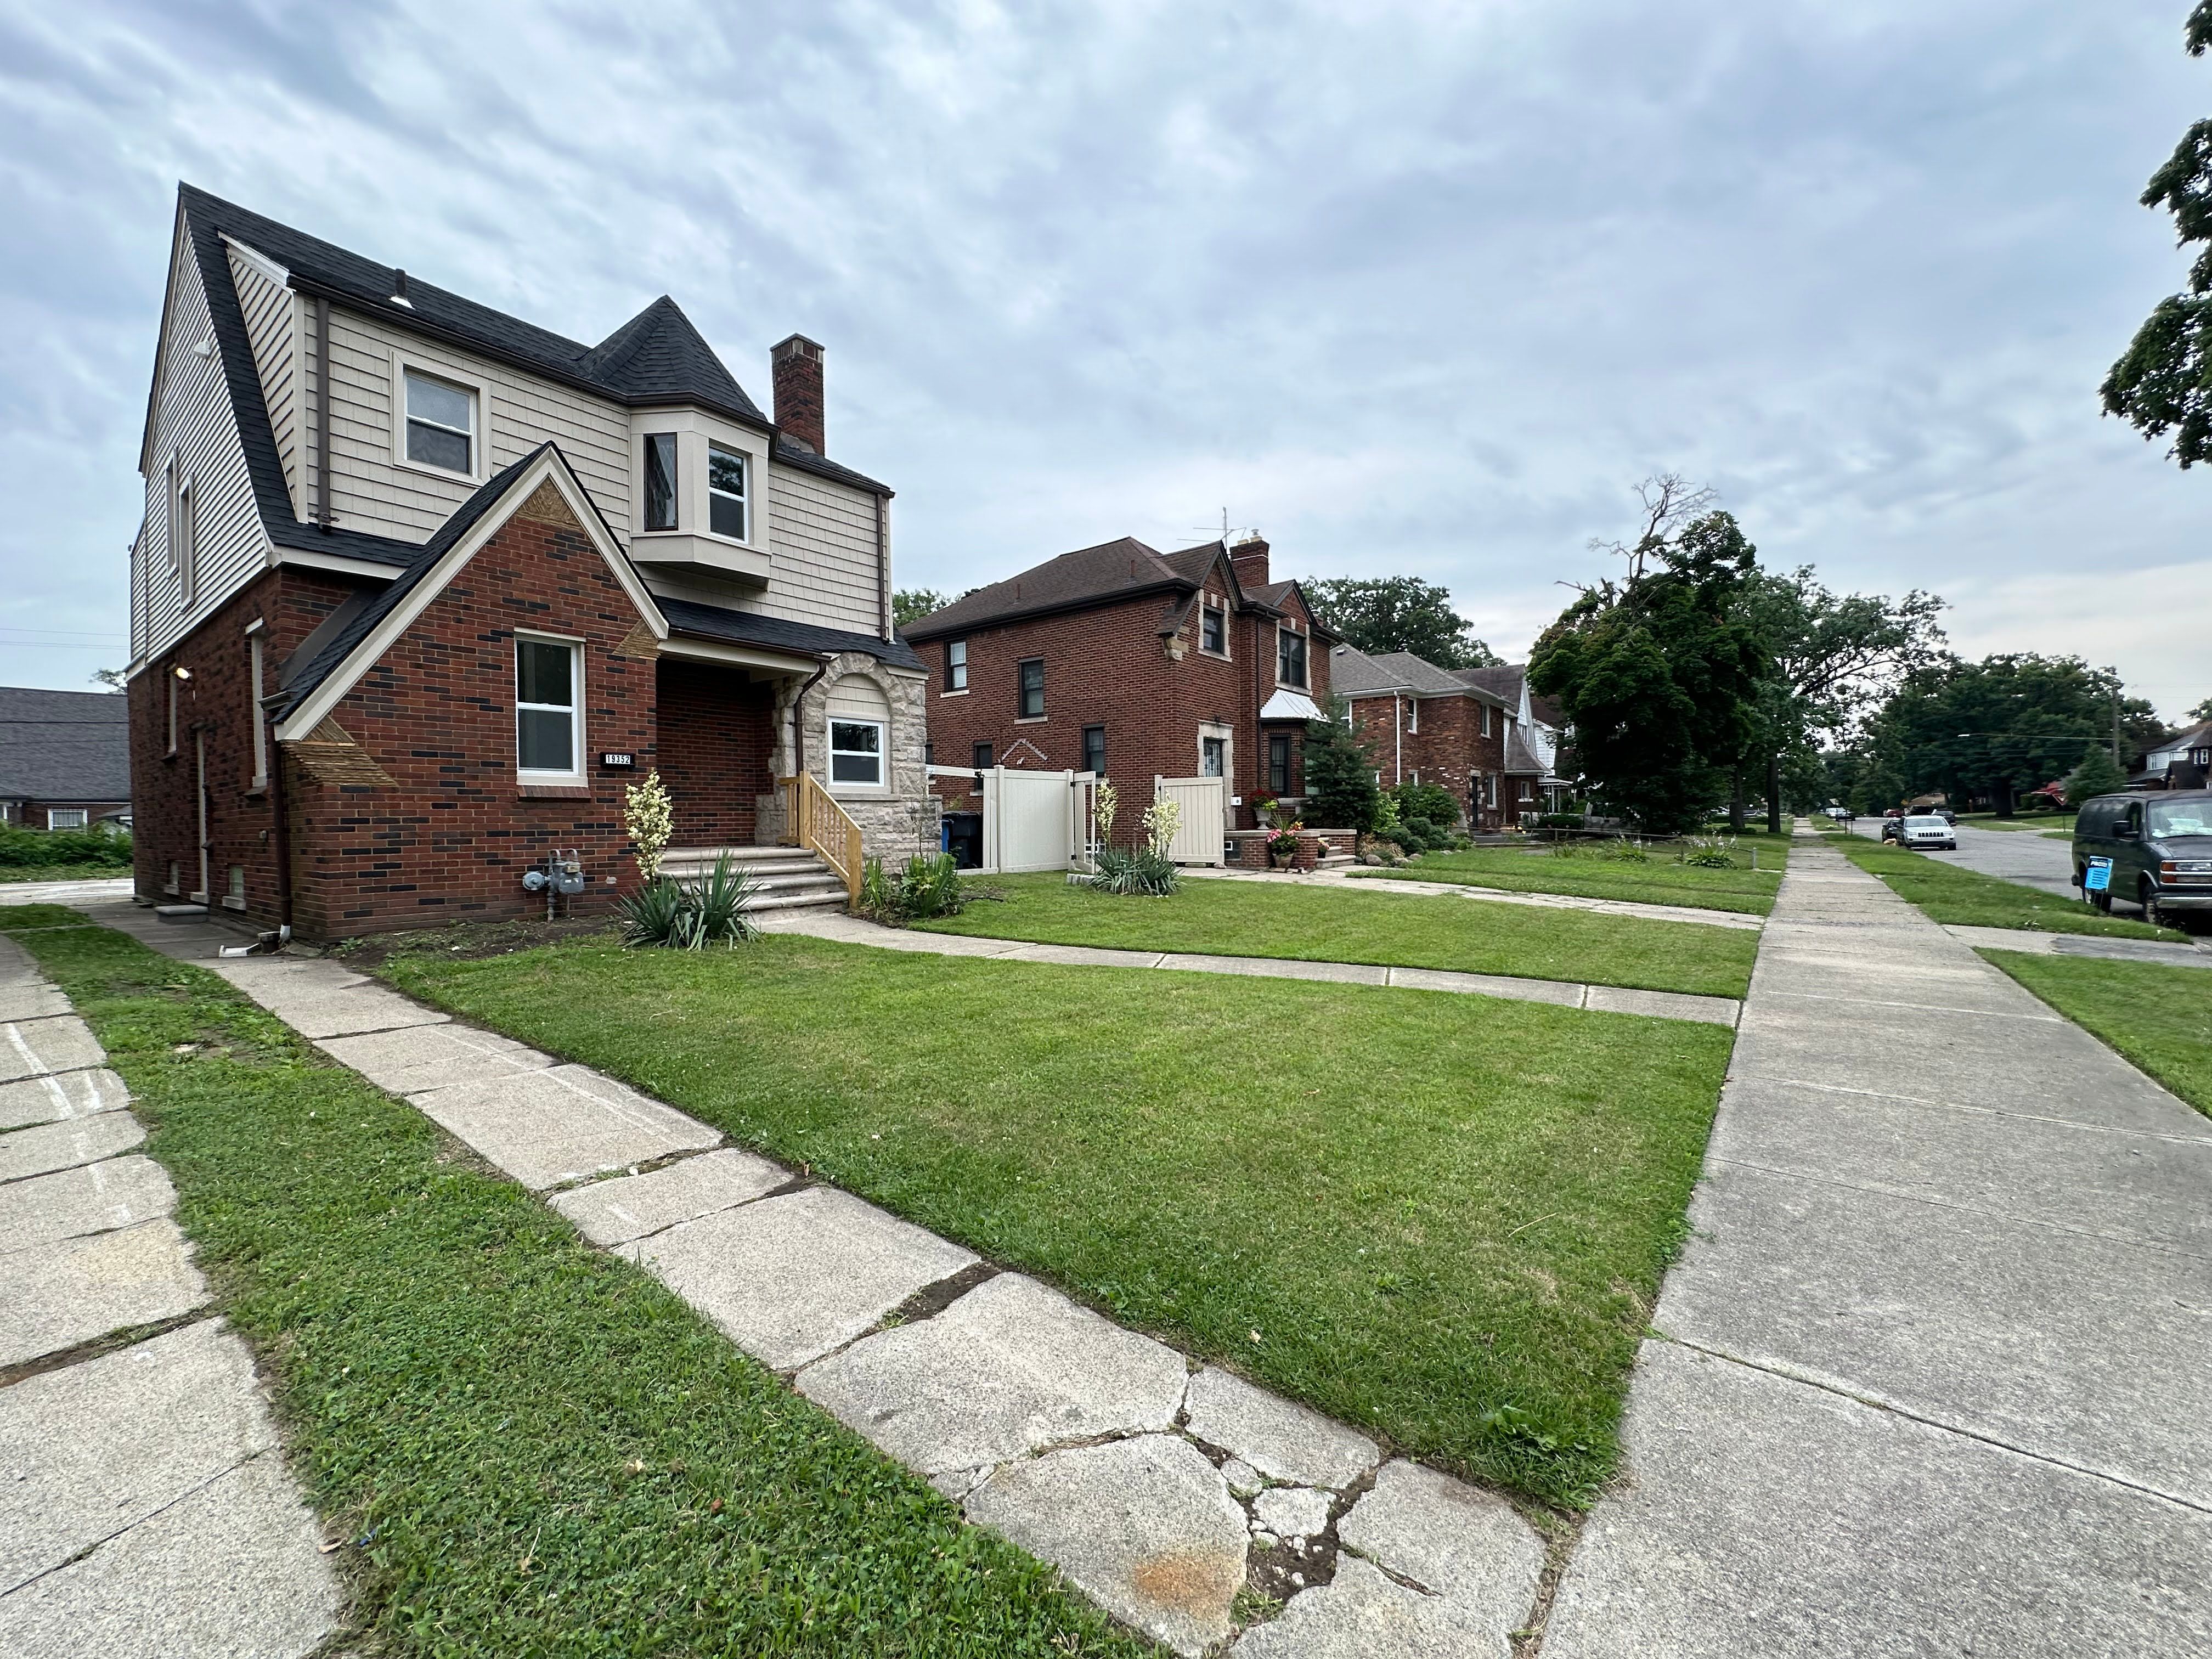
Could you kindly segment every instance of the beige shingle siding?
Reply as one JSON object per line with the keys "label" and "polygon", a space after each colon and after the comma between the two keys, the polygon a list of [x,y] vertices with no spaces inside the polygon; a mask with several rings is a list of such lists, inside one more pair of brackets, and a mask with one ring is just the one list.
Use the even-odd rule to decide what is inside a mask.
{"label": "beige shingle siding", "polygon": [[[215,610],[263,566],[265,543],[218,355],[201,356],[194,348],[212,337],[209,300],[188,243],[180,240],[167,337],[161,343],[161,373],[145,491],[146,517],[134,574],[134,641],[142,657],[162,653],[198,618]],[[188,616],[169,550],[168,461],[173,453],[194,486],[198,549],[196,594]]]}
{"label": "beige shingle siding", "polygon": [[769,473],[769,525],[775,575],[767,592],[743,608],[787,619],[872,635],[880,632],[880,604],[877,564],[878,504],[874,495],[792,468],[771,465]]}
{"label": "beige shingle siding", "polygon": [[549,438],[556,442],[617,533],[626,534],[629,524],[629,416],[623,407],[332,307],[331,348],[333,415],[331,443],[337,522],[345,528],[416,542],[425,540],[477,487],[477,481],[443,478],[394,464],[393,356],[396,351],[428,368],[487,387],[490,408],[479,412],[479,441],[489,443],[483,476],[509,465]]}
{"label": "beige shingle siding", "polygon": [[290,289],[272,280],[234,248],[226,248],[232,278],[248,333],[277,452],[295,518],[305,518],[305,478],[301,446],[302,426],[300,393],[303,378],[299,360],[298,299]]}

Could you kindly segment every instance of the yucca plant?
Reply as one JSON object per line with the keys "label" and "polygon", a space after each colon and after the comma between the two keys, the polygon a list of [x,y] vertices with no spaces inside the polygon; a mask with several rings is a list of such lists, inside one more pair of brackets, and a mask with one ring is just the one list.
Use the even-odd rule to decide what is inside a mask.
{"label": "yucca plant", "polygon": [[625,945],[700,950],[711,944],[732,945],[757,936],[759,931],[745,909],[759,889],[750,872],[733,866],[727,853],[722,854],[709,875],[692,883],[658,878],[617,902]]}

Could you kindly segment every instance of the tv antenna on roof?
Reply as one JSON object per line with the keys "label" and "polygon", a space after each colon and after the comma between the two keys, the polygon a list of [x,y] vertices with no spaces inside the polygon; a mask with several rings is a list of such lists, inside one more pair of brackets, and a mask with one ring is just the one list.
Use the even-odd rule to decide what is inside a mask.
{"label": "tv antenna on roof", "polygon": [[1221,510],[1221,517],[1218,527],[1211,525],[1194,527],[1195,533],[1209,536],[1216,536],[1225,545],[1228,542],[1231,529],[1225,505]]}

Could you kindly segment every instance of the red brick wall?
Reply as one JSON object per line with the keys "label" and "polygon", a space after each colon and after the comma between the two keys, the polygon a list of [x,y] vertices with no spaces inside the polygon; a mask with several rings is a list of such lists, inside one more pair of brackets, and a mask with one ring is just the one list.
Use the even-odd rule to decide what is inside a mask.
{"label": "red brick wall", "polygon": [[[935,764],[967,767],[975,742],[990,742],[996,763],[1042,769],[1081,769],[1083,727],[1106,726],[1106,767],[1124,800],[1115,839],[1133,840],[1154,777],[1198,775],[1200,724],[1220,724],[1232,730],[1231,793],[1249,798],[1263,785],[1266,754],[1257,710],[1275,689],[1274,624],[1251,614],[1230,617],[1228,659],[1200,651],[1197,609],[1184,625],[1182,657],[1171,658],[1161,633],[1167,603],[1157,596],[968,633],[968,691],[948,695],[945,684],[945,640],[927,641],[917,648],[932,673],[927,720]],[[1041,720],[1019,720],[1018,664],[1032,656],[1045,659],[1045,717]],[[1310,696],[1325,699],[1328,667],[1326,648],[1309,645]],[[1302,726],[1289,726],[1294,736],[1293,793],[1302,788]],[[939,779],[932,785],[939,794],[959,793],[965,782]],[[1308,629],[1311,620],[1293,600],[1292,611]],[[1218,597],[1225,592],[1218,576],[1208,586]],[[1238,821],[1254,822],[1248,806]]]}
{"label": "red brick wall", "polygon": [[[617,649],[639,618],[630,601],[579,526],[530,517],[526,505],[483,549],[337,707],[331,717],[393,781],[392,788],[309,783],[295,760],[289,772],[295,860],[295,930],[311,939],[453,921],[542,914],[545,900],[522,889],[521,874],[555,848],[579,848],[588,886],[570,905],[579,915],[603,909],[635,879],[621,820],[623,787],[655,763],[655,661]],[[526,793],[515,780],[514,631],[519,627],[584,639],[586,785],[578,791]],[[596,758],[605,750],[634,753],[638,769],[601,771]]]}
{"label": "red brick wall", "polygon": [[[1420,700],[1418,730],[1402,730],[1393,738],[1393,713],[1402,727],[1411,720],[1412,699],[1379,696],[1359,698],[1354,704],[1354,726],[1361,738],[1371,746],[1384,787],[1399,781],[1433,783],[1449,790],[1473,823],[1480,816],[1495,822],[1497,812],[1477,815],[1472,805],[1474,780],[1480,775],[1499,774],[1503,769],[1505,719],[1503,712],[1492,708],[1489,736],[1481,732],[1483,705],[1470,697],[1446,696]],[[1511,811],[1500,781],[1500,811]]]}
{"label": "red brick wall", "polygon": [[658,666],[659,746],[656,764],[672,799],[675,824],[673,846],[751,845],[756,830],[756,799],[772,787],[773,687],[749,681],[744,671],[664,658]]}
{"label": "red brick wall", "polygon": [[[198,883],[196,738],[204,747],[209,823],[210,903],[221,910],[232,865],[246,870],[245,921],[275,927],[278,915],[273,800],[268,790],[252,790],[254,717],[246,627],[258,618],[264,622],[264,690],[276,690],[281,667],[313,630],[355,590],[340,580],[286,568],[258,576],[134,679],[129,688],[137,893],[155,902],[184,898]],[[176,687],[176,748],[168,750],[168,695]],[[166,890],[170,863],[179,868],[175,893]],[[174,679],[179,665],[191,671],[190,681]]]}

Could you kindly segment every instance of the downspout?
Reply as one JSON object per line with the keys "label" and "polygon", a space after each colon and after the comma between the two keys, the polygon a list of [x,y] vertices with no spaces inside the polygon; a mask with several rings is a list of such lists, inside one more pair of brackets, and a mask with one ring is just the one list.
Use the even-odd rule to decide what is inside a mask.
{"label": "downspout", "polygon": [[318,296],[315,302],[316,348],[315,355],[316,401],[316,485],[315,522],[326,532],[336,520],[331,507],[333,492],[331,484],[330,456],[331,410],[329,356],[330,311],[328,299]]}
{"label": "downspout", "polygon": [[1401,785],[1403,781],[1402,751],[1403,718],[1400,696],[1394,692],[1394,785]]}
{"label": "downspout", "polygon": [[[294,919],[294,902],[283,745],[277,744],[272,729],[268,738],[271,749],[270,787],[276,867],[280,945],[290,942]],[[267,722],[268,712],[265,708],[257,710],[257,717]]]}
{"label": "downspout", "polygon": [[821,665],[800,688],[792,704],[792,727],[793,744],[793,775],[802,775],[805,770],[805,755],[804,736],[803,701],[805,696],[822,678],[835,659],[833,654],[824,653],[820,659]]}

